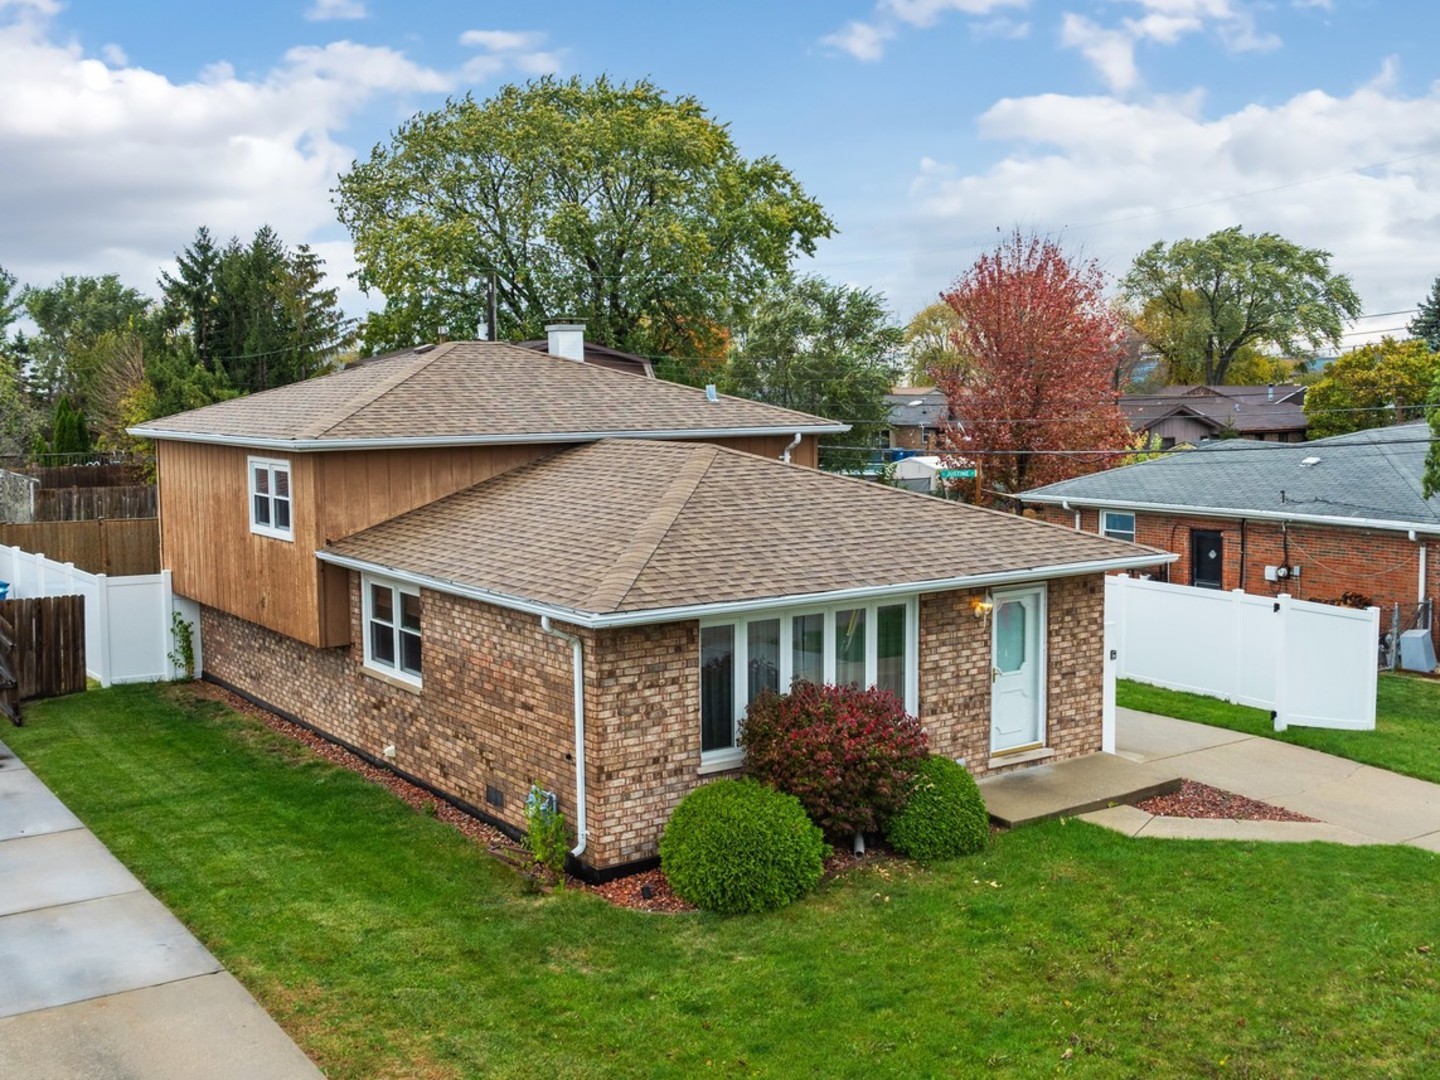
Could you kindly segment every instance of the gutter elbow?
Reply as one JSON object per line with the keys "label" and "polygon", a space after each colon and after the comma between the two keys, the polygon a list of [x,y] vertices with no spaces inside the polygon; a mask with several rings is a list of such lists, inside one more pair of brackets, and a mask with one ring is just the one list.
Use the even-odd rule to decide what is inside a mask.
{"label": "gutter elbow", "polygon": [[796,432],[793,438],[785,448],[781,456],[781,462],[787,465],[791,463],[791,453],[802,442],[803,432]]}

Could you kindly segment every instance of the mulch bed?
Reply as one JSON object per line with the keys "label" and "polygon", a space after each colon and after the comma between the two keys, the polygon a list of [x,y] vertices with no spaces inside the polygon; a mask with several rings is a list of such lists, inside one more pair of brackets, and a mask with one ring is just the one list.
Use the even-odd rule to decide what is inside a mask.
{"label": "mulch bed", "polygon": [[1158,796],[1136,803],[1137,808],[1156,816],[1170,817],[1293,822],[1313,822],[1317,820],[1301,814],[1185,779],[1179,791],[1169,795]]}

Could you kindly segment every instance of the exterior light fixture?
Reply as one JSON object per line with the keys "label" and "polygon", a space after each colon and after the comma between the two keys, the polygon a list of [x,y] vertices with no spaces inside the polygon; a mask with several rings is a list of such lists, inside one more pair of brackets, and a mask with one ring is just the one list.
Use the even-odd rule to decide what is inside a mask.
{"label": "exterior light fixture", "polygon": [[975,617],[982,620],[987,619],[994,606],[991,596],[987,593],[984,598],[977,597],[972,600],[972,611]]}

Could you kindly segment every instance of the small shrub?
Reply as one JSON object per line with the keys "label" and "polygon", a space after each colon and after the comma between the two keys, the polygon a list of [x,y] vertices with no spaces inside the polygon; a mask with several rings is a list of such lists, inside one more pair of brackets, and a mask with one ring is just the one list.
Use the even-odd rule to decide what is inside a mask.
{"label": "small shrub", "polygon": [[907,714],[895,695],[882,690],[817,685],[801,681],[787,695],[763,694],[749,707],[742,735],[747,775],[798,798],[815,821],[832,837],[879,830],[888,816],[904,804],[916,768],[927,754],[926,736],[918,721]]}
{"label": "small shrub", "polygon": [[821,830],[809,820],[799,800],[748,780],[723,779],[695,789],[677,805],[662,835],[660,849],[663,871],[677,895],[701,908],[727,914],[758,912],[782,907],[810,891],[821,878],[826,848]]}
{"label": "small shrub", "polygon": [[564,885],[563,868],[569,845],[563,813],[556,807],[555,796],[533,784],[525,802],[526,832],[525,843],[537,865],[545,868]]}
{"label": "small shrub", "polygon": [[974,780],[965,768],[947,757],[929,756],[919,767],[910,796],[904,807],[889,820],[886,837],[897,851],[924,862],[972,854],[982,849],[989,838],[989,820],[982,796]]}
{"label": "small shrub", "polygon": [[171,631],[175,649],[167,654],[167,659],[184,673],[184,680],[189,681],[195,679],[195,653],[194,626],[178,611],[173,611],[172,616]]}

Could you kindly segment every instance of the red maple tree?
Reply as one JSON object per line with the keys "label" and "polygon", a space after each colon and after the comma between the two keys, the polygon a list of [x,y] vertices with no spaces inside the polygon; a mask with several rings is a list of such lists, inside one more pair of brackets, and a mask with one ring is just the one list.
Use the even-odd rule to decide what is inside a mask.
{"label": "red maple tree", "polygon": [[1105,275],[1095,261],[1072,261],[1055,241],[1017,230],[984,255],[941,296],[960,318],[955,344],[969,362],[952,372],[936,371],[937,383],[946,395],[954,421],[943,435],[946,463],[957,468],[978,462],[983,482],[983,501],[1104,468],[1119,456],[1088,451],[1124,449],[1130,436],[1111,381],[1123,346],[1123,326],[1104,298]]}

